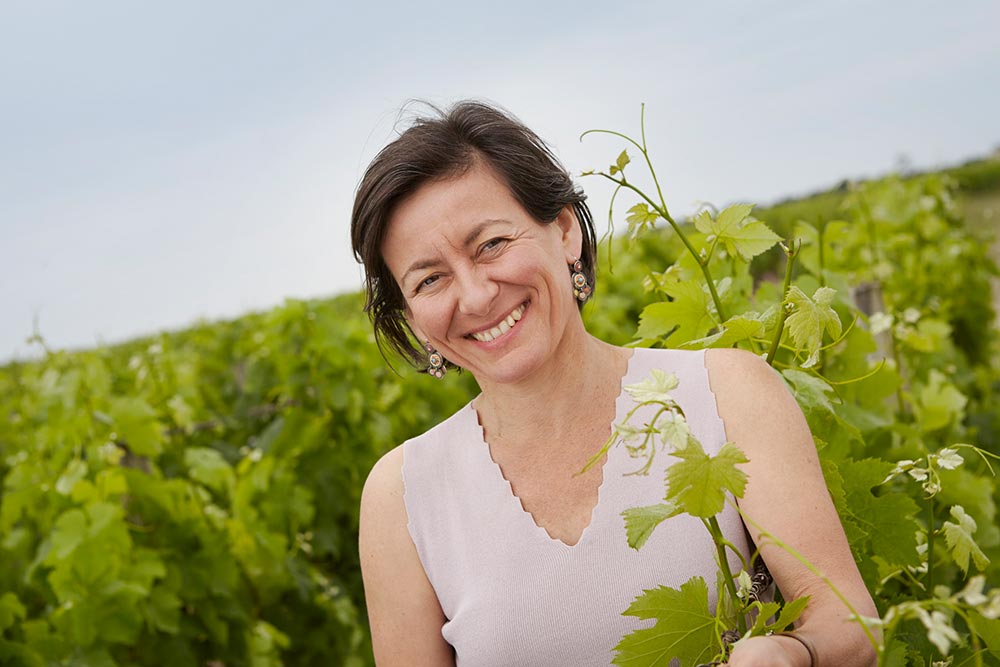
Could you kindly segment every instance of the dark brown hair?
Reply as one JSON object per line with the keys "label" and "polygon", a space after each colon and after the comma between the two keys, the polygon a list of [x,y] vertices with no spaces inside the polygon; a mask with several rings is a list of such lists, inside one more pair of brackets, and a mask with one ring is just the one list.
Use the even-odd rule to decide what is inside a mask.
{"label": "dark brown hair", "polygon": [[566,170],[540,138],[512,115],[482,102],[463,100],[445,111],[432,107],[434,115],[419,117],[397,138],[382,149],[368,167],[357,189],[352,213],[351,236],[354,255],[364,266],[366,279],[366,310],[372,320],[380,349],[392,348],[417,366],[425,365],[426,353],[414,343],[412,333],[404,317],[405,300],[393,276],[383,259],[381,248],[394,207],[428,181],[459,176],[480,159],[495,172],[518,202],[542,225],[553,222],[566,205],[572,206],[583,233],[581,260],[590,285],[595,286],[596,237],[591,214],[585,202],[586,196],[574,183]]}

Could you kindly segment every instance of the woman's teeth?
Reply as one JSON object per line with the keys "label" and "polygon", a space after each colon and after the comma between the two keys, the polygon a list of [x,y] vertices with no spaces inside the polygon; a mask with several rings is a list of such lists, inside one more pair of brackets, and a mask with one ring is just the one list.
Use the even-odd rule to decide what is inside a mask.
{"label": "woman's teeth", "polygon": [[525,308],[524,303],[515,309],[502,321],[495,327],[489,330],[470,334],[473,338],[481,342],[488,342],[492,341],[508,332],[522,316]]}

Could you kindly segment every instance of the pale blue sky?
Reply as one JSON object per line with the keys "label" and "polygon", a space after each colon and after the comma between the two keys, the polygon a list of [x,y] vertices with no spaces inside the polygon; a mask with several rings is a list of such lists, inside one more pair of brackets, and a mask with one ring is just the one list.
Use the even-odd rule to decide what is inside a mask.
{"label": "pale blue sky", "polygon": [[[24,354],[36,313],[42,334],[56,347],[81,347],[270,307],[289,297],[316,297],[358,288],[361,274],[349,252],[348,231],[352,192],[368,160],[391,137],[399,109],[411,97],[443,104],[465,97],[487,98],[507,107],[549,141],[575,172],[609,163],[623,146],[607,138],[576,139],[592,126],[636,131],[640,101],[647,103],[647,130],[669,204],[682,213],[697,202],[768,201],[891,170],[904,153],[917,168],[940,165],[987,153],[1000,144],[1000,2],[843,2],[812,5],[800,2],[633,3],[525,2],[324,3],[68,1],[0,1],[0,360]],[[584,179],[598,221],[604,221],[608,192],[600,183]]]}

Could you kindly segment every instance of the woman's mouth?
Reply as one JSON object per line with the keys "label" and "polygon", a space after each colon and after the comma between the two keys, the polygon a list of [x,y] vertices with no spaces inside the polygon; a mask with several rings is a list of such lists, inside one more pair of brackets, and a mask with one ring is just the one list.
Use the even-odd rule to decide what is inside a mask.
{"label": "woman's mouth", "polygon": [[526,301],[514,309],[502,320],[495,326],[489,329],[469,334],[470,337],[480,342],[491,342],[503,336],[509,332],[522,317],[527,305]]}

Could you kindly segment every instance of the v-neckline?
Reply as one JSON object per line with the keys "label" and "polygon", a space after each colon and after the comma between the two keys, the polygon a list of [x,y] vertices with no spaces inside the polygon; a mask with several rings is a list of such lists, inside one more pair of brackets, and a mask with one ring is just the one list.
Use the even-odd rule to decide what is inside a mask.
{"label": "v-neckline", "polygon": [[[473,427],[478,437],[477,445],[483,454],[487,464],[495,473],[495,477],[505,488],[505,496],[515,510],[534,527],[535,531],[547,542],[568,550],[573,550],[579,547],[587,537],[598,516],[599,511],[602,507],[603,492],[607,481],[607,466],[614,446],[605,454],[600,466],[601,478],[597,490],[597,498],[591,510],[589,521],[584,527],[575,543],[569,544],[558,538],[551,535],[548,530],[537,521],[534,515],[526,509],[520,497],[513,491],[513,487],[500,466],[493,457],[490,446],[486,439],[485,432],[472,400],[466,406]],[[619,390],[615,399],[613,416],[607,430],[609,434],[613,432],[614,426],[629,412],[625,404],[628,399],[625,389],[626,384],[630,382],[635,369],[635,359],[639,351],[639,347],[632,350],[626,361],[625,373],[621,376]]]}

